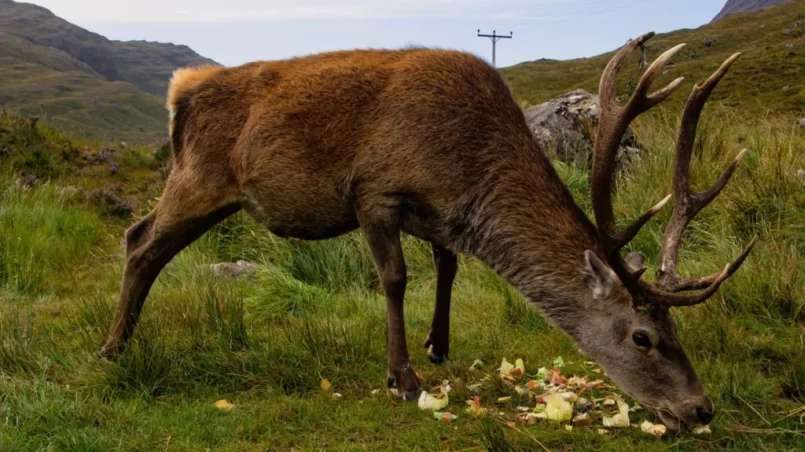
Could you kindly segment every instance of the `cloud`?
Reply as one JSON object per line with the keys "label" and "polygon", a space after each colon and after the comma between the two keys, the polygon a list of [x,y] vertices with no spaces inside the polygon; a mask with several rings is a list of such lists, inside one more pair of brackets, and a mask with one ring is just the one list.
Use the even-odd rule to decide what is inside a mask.
{"label": "cloud", "polygon": [[589,0],[499,0],[492,2],[485,0],[342,0],[335,1],[319,0],[183,0],[120,0],[116,1],[102,0],[28,0],[52,10],[56,14],[69,20],[82,23],[226,23],[271,22],[332,19],[369,19],[414,17],[427,18],[447,17],[484,18],[511,18],[528,15],[533,15],[533,11],[541,9],[548,13],[559,7],[594,3]]}

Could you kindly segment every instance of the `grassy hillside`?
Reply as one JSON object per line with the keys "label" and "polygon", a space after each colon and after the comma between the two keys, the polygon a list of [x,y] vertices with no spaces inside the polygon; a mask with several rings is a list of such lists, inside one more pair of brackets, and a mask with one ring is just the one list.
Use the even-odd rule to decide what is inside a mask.
{"label": "grassy hillside", "polygon": [[[321,243],[285,240],[271,235],[244,214],[234,215],[174,259],[155,284],[130,349],[117,363],[95,358],[113,316],[123,263],[122,231],[152,206],[164,179],[168,152],[143,148],[105,149],[72,140],[53,129],[7,114],[0,116],[0,168],[12,168],[0,174],[0,414],[0,450],[170,450],[610,450],[803,450],[805,446],[805,365],[802,339],[805,329],[805,187],[796,170],[805,167],[805,137],[787,121],[757,120],[750,128],[740,124],[731,107],[717,107],[706,112],[692,178],[699,187],[712,180],[741,147],[750,150],[726,191],[695,220],[681,255],[682,273],[715,272],[757,232],[761,239],[743,268],[705,305],[675,310],[681,340],[718,410],[710,436],[681,433],[655,439],[636,428],[612,429],[600,435],[601,418],[596,415],[593,427],[566,428],[547,421],[528,426],[506,424],[518,406],[535,407],[534,398],[519,395],[499,377],[496,368],[503,358],[525,360],[527,379],[561,355],[564,374],[602,377],[562,332],[554,328],[483,264],[462,256],[453,296],[451,362],[443,368],[429,364],[423,347],[433,309],[435,284],[429,246],[408,236],[403,239],[410,280],[406,296],[406,326],[413,364],[428,389],[448,378],[453,388],[448,409],[459,417],[449,424],[382,391],[386,378],[385,304],[363,239],[355,233]],[[619,183],[616,214],[633,218],[670,191],[669,172],[677,115],[666,109],[637,123],[635,132],[647,150]],[[658,244],[669,209],[648,224],[630,247],[646,252],[651,273],[656,267]],[[210,272],[209,264],[243,258],[260,264],[256,276],[241,280],[222,279]],[[582,168],[556,164],[578,201],[589,211],[588,176]],[[464,412],[479,382],[478,396],[490,415],[479,419]],[[629,413],[634,425],[650,417],[644,410]],[[218,399],[235,404],[230,411],[214,407]],[[617,391],[605,388],[587,396],[604,397]],[[477,372],[467,370],[477,358],[484,363]],[[331,391],[319,389],[323,378],[333,383]]]}
{"label": "grassy hillside", "polygon": [[[684,30],[658,35],[646,45],[647,60],[651,61],[664,51],[680,43],[689,44],[674,59],[675,64],[657,84],[684,75],[688,86],[705,79],[732,53],[741,52],[743,56],[730,72],[730,76],[721,85],[714,98],[732,109],[739,120],[753,121],[760,117],[786,115],[796,116],[805,114],[805,80],[802,76],[802,69],[805,64],[805,0],[794,0],[756,13],[736,14],[694,30]],[[576,88],[583,88],[596,93],[601,72],[613,53],[593,57],[564,61],[540,61],[528,62],[501,69],[519,99],[529,104],[536,104]],[[621,93],[625,93],[630,82],[634,84],[637,80],[639,56],[635,54],[620,79]],[[686,96],[676,95],[676,103],[682,102]]]}
{"label": "grassy hillside", "polygon": [[176,67],[212,63],[185,46],[141,41],[112,41],[69,23],[38,6],[9,0],[0,0],[0,106],[15,108],[24,114],[38,114],[49,122],[76,135],[99,139],[137,141],[157,141],[165,138],[167,117],[163,100],[171,73]]}
{"label": "grassy hillside", "polygon": [[52,71],[44,66],[0,58],[0,77],[4,82],[0,87],[0,105],[9,106],[20,114],[41,116],[43,120],[55,126],[69,131],[75,135],[94,139],[140,141],[150,141],[165,140],[167,136],[167,113],[162,100],[139,90],[132,85],[124,82],[109,82],[81,71]]}

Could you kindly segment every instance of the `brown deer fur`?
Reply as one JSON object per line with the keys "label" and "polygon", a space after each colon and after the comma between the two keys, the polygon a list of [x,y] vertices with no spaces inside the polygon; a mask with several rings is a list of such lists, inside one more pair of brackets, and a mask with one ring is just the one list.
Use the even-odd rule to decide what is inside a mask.
{"label": "brown deer fur", "polygon": [[[593,324],[624,337],[633,319],[660,324],[657,335],[670,335],[668,354],[680,353],[667,310],[648,313],[632,309],[627,291],[596,257],[602,253],[597,230],[574,201],[544,153],[535,142],[518,105],[498,72],[477,57],[457,51],[412,48],[400,50],[341,51],[272,62],[259,62],[231,68],[212,67],[177,71],[168,92],[174,165],[157,208],[128,231],[127,259],[116,320],[102,354],[112,356],[121,350],[132,333],[147,293],[158,273],[173,256],[215,224],[243,207],[276,235],[306,239],[325,239],[360,228],[370,246],[387,300],[389,337],[389,377],[409,398],[416,397],[420,385],[409,364],[403,316],[406,275],[399,234],[405,232],[433,244],[438,285],[433,327],[427,343],[433,361],[440,362],[448,353],[450,287],[456,272],[456,253],[463,252],[480,258],[541,308],[549,319],[572,337],[608,370],[622,365],[599,348],[618,341],[590,338]],[[691,383],[673,396],[684,400],[702,391],[683,354],[678,377]],[[641,382],[619,380],[629,389]],[[641,390],[629,391],[646,401]]]}

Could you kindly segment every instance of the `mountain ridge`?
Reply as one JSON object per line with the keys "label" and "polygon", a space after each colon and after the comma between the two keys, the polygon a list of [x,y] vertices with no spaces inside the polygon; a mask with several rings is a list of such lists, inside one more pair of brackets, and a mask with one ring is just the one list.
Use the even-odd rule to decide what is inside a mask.
{"label": "mountain ridge", "polygon": [[717,21],[730,14],[739,13],[754,12],[758,11],[787,2],[788,0],[727,0],[727,1],[721,11],[713,18],[713,22]]}
{"label": "mountain ridge", "polygon": [[[34,4],[18,2],[11,0],[0,0],[0,29],[5,30],[5,34],[26,40],[32,44],[57,49],[69,55],[92,68],[94,72],[111,81],[126,81],[147,92],[161,97],[165,95],[170,74],[176,67],[205,64],[219,64],[212,60],[201,56],[185,45],[140,40],[134,41],[123,41],[111,40],[99,34],[73,24],[57,16],[48,9]],[[146,71],[131,72],[131,64],[144,67]]]}
{"label": "mountain ridge", "polygon": [[81,138],[126,140],[136,142],[155,142],[163,139],[166,132],[167,112],[163,106],[171,73],[179,67],[219,63],[200,55],[185,45],[141,40],[129,41],[116,41],[68,22],[41,6],[9,0],[0,0],[0,80],[0,105],[26,115],[35,115]]}

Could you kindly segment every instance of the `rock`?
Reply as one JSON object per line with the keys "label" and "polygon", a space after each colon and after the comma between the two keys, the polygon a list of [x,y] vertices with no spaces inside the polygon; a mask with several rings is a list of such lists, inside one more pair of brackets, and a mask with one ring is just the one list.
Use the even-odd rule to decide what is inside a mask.
{"label": "rock", "polygon": [[800,179],[801,180],[805,181],[805,169],[800,169],[797,171],[797,175]]}
{"label": "rock", "polygon": [[38,176],[37,178],[36,174],[30,173],[25,176],[22,182],[22,185],[24,189],[29,189],[33,187],[38,181]]}
{"label": "rock", "polygon": [[708,48],[712,47],[715,43],[716,41],[712,39],[708,39],[703,42],[703,45]]}
{"label": "rock", "polygon": [[[537,141],[546,153],[551,149],[555,150],[556,157],[561,161],[568,163],[575,163],[588,166],[592,165],[592,145],[599,118],[598,96],[581,89],[565,94],[539,105],[527,109],[524,113],[528,124]],[[635,153],[639,148],[630,127],[624,135],[618,157],[620,161],[624,156]]]}
{"label": "rock", "polygon": [[798,124],[801,128],[805,128],[805,118],[801,118],[798,122]]}
{"label": "rock", "polygon": [[108,163],[112,163],[116,160],[117,151],[113,148],[107,147],[103,147],[99,152],[94,160],[97,162]]}
{"label": "rock", "polygon": [[783,35],[787,35],[786,36],[791,34],[792,32],[791,28],[786,28],[781,31],[782,36]]}
{"label": "rock", "polygon": [[693,50],[691,50],[688,55],[689,58],[692,59],[696,58],[697,55],[695,51]]}
{"label": "rock", "polygon": [[235,278],[252,276],[256,273],[258,266],[254,264],[243,260],[239,260],[233,263],[219,263],[210,265],[211,270],[217,275],[229,278]]}

